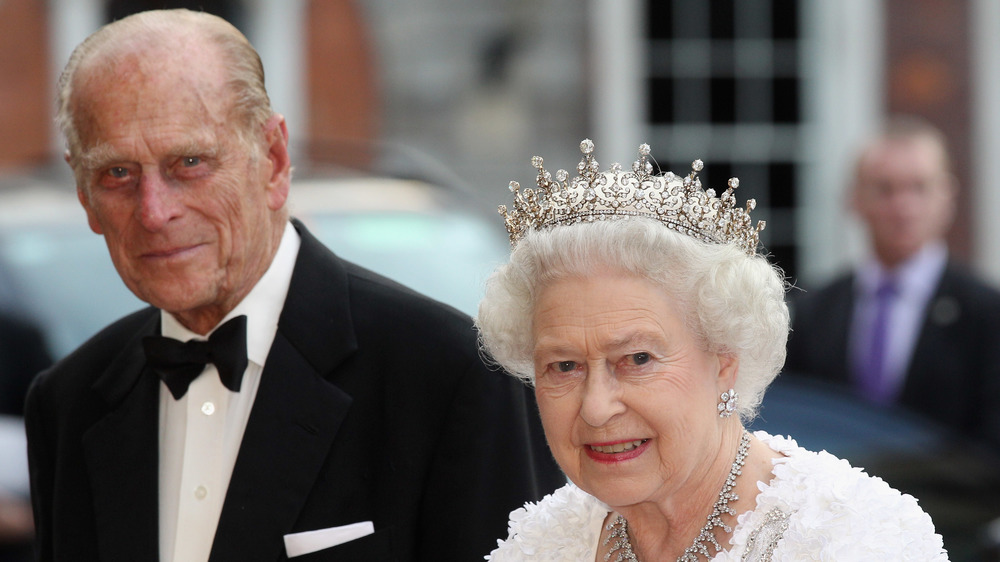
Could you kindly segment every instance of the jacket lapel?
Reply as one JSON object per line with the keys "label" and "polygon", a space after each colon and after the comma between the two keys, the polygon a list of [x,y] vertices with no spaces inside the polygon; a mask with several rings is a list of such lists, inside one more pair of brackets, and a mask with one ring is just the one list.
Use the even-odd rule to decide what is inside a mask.
{"label": "jacket lapel", "polygon": [[850,384],[851,378],[850,373],[853,369],[850,358],[851,352],[850,337],[855,299],[855,278],[852,274],[838,288],[835,295],[832,317],[826,320],[830,323],[831,328],[828,343],[820,350],[826,353],[825,363],[836,366],[833,372],[838,373],[843,383]]}
{"label": "jacket lapel", "polygon": [[347,275],[336,258],[295,221],[302,243],[274,342],[270,350],[227,493],[210,560],[273,561],[283,556],[283,544],[274,539],[290,532],[327,457],[338,430],[351,404],[351,397],[324,378],[339,363],[357,349],[348,306]]}
{"label": "jacket lapel", "polygon": [[[944,392],[941,381],[937,379],[939,362],[934,360],[948,349],[946,342],[955,337],[957,326],[962,326],[965,314],[961,302],[956,296],[960,289],[956,271],[948,263],[942,273],[936,289],[927,303],[921,325],[914,344],[912,356],[908,365],[900,398],[905,405],[928,399],[927,389],[935,388],[935,398],[942,397],[936,392]],[[952,380],[964,383],[964,379],[955,373]]]}
{"label": "jacket lapel", "polygon": [[158,432],[159,379],[144,367],[145,359],[140,345],[141,337],[157,330],[158,315],[154,315],[132,341],[125,345],[124,350],[95,384],[94,389],[103,396],[109,407],[109,413],[83,435],[83,447],[94,500],[94,515],[98,531],[101,560],[158,560]]}

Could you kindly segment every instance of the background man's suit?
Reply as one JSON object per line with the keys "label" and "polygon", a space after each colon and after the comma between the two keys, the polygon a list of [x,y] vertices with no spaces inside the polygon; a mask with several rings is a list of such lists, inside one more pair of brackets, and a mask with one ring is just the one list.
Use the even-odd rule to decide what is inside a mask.
{"label": "background man's suit", "polygon": [[[965,434],[987,439],[1000,447],[1000,422],[990,398],[1000,386],[1000,294],[957,266],[948,264],[927,307],[904,379],[899,404]],[[854,304],[854,275],[839,278],[823,289],[799,295],[792,303],[793,318],[785,372],[794,375],[808,375],[846,386],[850,384],[848,342]]]}
{"label": "background man's suit", "polygon": [[[534,407],[525,388],[508,376],[485,369],[477,352],[476,335],[468,318],[377,275],[336,258],[296,222],[302,241],[288,295],[236,462],[212,549],[211,561],[284,561],[282,535],[373,520],[376,534],[296,559],[303,561],[475,560],[486,554],[505,533],[508,511],[564,483],[544,443]],[[37,379],[29,395],[27,414],[33,495],[43,560],[157,560],[157,437],[159,380],[145,365],[141,339],[159,330],[159,311],[150,307],[118,321]]]}

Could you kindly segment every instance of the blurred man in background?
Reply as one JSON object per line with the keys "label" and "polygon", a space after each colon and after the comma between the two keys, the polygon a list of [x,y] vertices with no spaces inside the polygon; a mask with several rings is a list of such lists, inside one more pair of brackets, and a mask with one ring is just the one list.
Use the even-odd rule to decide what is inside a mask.
{"label": "blurred man in background", "polygon": [[819,290],[808,292],[793,301],[793,324],[785,372],[816,377],[847,386],[864,399],[883,406],[901,405],[967,435],[988,440],[1000,448],[1000,418],[989,394],[1000,385],[1000,293],[951,261],[944,237],[954,218],[957,188],[943,134],[923,120],[902,116],[892,118],[881,133],[866,144],[857,161],[850,193],[851,207],[867,228],[871,255],[853,270]]}

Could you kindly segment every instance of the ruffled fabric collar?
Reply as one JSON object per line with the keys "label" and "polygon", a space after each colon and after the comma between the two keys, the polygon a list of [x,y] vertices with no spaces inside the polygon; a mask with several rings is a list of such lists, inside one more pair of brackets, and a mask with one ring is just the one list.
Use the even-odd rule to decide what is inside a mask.
{"label": "ruffled fabric collar", "polygon": [[[921,510],[913,497],[894,490],[881,480],[824,451],[816,453],[800,448],[790,437],[776,437],[758,430],[754,436],[783,456],[775,461],[771,483],[758,482],[759,490],[755,509],[739,515],[730,543],[730,549],[715,556],[711,562],[746,562],[750,560],[768,560],[787,562],[806,560],[898,560],[928,562],[947,562],[940,535],[936,534],[929,516]],[[497,562],[519,562],[529,560],[577,562],[594,560],[603,522],[610,510],[608,506],[569,483],[536,503],[529,503],[511,513],[507,540],[498,541],[498,548],[485,558]],[[752,558],[744,556],[751,537],[768,523],[768,514],[776,510],[784,515],[788,525],[773,551],[758,549]]]}

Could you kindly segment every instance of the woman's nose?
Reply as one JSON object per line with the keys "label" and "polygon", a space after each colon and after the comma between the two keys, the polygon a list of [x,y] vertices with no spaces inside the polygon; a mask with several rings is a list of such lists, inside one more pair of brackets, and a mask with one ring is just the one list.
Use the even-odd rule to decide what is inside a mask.
{"label": "woman's nose", "polygon": [[622,400],[622,389],[619,382],[604,364],[590,368],[584,386],[580,414],[582,419],[590,426],[599,427],[608,423],[616,416],[624,412],[627,408]]}

